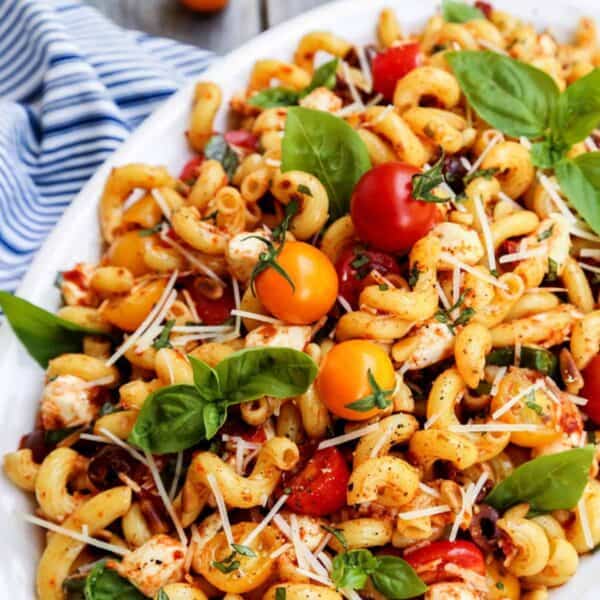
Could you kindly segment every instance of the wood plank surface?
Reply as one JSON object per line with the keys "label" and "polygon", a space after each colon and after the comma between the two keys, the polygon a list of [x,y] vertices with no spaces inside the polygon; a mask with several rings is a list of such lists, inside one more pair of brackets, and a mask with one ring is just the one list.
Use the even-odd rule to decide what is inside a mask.
{"label": "wood plank surface", "polygon": [[[239,46],[261,32],[266,24],[263,0],[230,0],[228,7],[223,11],[211,14],[202,14],[185,9],[175,0],[84,0],[89,4],[95,7],[112,20],[123,27],[141,30],[153,35],[168,37],[214,51],[222,54]],[[284,4],[288,0],[279,0]]]}

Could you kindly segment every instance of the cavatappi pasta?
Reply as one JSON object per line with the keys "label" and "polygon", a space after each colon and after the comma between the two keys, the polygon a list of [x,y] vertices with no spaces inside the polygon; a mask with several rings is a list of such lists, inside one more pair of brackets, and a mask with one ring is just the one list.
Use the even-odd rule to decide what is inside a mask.
{"label": "cavatappi pasta", "polygon": [[[575,97],[584,102],[587,82],[600,64],[595,24],[585,18],[568,45],[487,4],[445,3],[421,31],[409,33],[390,8],[379,14],[376,43],[358,47],[335,32],[310,32],[299,41],[294,56],[256,62],[246,88],[230,100],[231,131],[215,133],[215,118],[224,107],[220,86],[208,81],[196,84],[187,135],[194,156],[178,175],[155,165],[129,164],[112,169],[99,202],[100,227],[105,244],[99,264],[79,263],[58,278],[64,304],[53,327],[66,337],[53,347],[21,333],[6,303],[7,319],[47,373],[36,426],[4,460],[5,476],[35,498],[37,509],[26,519],[50,531],[38,566],[37,595],[42,600],[96,599],[96,589],[110,590],[111,597],[187,600],[223,599],[313,600],[407,598],[481,600],[540,599],[575,575],[580,558],[600,544],[600,493],[595,428],[600,422],[599,227],[573,190],[572,179],[594,161],[600,136],[591,117],[579,123]],[[523,76],[546,93],[534,111],[511,109],[514,99],[499,83],[506,67],[524,98]],[[548,128],[556,124],[552,98],[573,117],[550,137],[535,128],[549,110]],[[464,62],[490,61],[490,72],[465,73]],[[487,93],[510,105],[500,117]]]}

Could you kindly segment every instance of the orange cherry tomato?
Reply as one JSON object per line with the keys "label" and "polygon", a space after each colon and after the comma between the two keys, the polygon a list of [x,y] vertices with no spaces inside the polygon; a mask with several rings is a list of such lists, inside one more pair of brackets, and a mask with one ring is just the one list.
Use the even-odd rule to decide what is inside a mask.
{"label": "orange cherry tomato", "polygon": [[116,238],[110,247],[106,255],[106,264],[111,265],[128,268],[135,278],[153,271],[147,265],[144,260],[145,250],[157,241],[158,237],[154,235],[146,236],[142,235],[137,231],[130,231]]}
{"label": "orange cherry tomato", "polygon": [[[325,355],[315,384],[320,398],[331,412],[342,418],[355,421],[367,420],[381,412],[384,404],[390,402],[391,391],[394,389],[396,381],[393,365],[385,350],[373,342],[362,340],[350,340],[337,345]],[[382,391],[384,402],[379,406],[374,402],[370,402],[369,398],[375,394],[376,387]],[[362,409],[351,408],[347,406],[362,400]],[[370,403],[373,408],[367,408]],[[375,380],[376,386],[372,385]]]}
{"label": "orange cherry tomato", "polygon": [[287,241],[276,259],[279,265],[288,275],[294,285],[294,289],[284,277],[270,266],[255,279],[256,291],[259,299],[265,308],[276,317],[290,324],[305,325],[315,322],[329,312],[336,300],[338,292],[338,278],[334,267],[326,255],[315,247],[303,242]]}
{"label": "orange cherry tomato", "polygon": [[143,285],[136,288],[126,296],[111,298],[102,309],[102,314],[103,318],[120,329],[130,332],[135,331],[147,316],[161,296],[166,286],[166,280],[164,279],[150,281]]}
{"label": "orange cherry tomato", "polygon": [[229,0],[180,0],[181,4],[192,10],[202,12],[210,12],[220,10],[224,8]]}

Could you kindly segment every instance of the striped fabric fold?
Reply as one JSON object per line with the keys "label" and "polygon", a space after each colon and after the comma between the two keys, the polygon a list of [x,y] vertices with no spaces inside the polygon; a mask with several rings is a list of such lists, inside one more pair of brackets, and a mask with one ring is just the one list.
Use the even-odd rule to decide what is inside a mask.
{"label": "striped fabric fold", "polygon": [[0,289],[14,291],[36,252],[69,203],[98,167],[154,109],[176,90],[186,78],[196,76],[208,66],[213,57],[212,53],[173,41],[119,28],[92,9],[75,0],[0,0]]}

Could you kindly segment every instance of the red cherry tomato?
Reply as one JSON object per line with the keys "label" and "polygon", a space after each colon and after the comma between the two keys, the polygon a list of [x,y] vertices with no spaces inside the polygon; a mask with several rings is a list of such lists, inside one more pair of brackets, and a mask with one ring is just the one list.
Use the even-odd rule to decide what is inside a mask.
{"label": "red cherry tomato", "polygon": [[235,307],[235,302],[232,290],[230,287],[225,288],[221,297],[217,299],[210,299],[203,293],[197,284],[197,280],[193,280],[186,286],[194,302],[198,314],[203,324],[210,325],[219,325],[231,317],[230,313]]}
{"label": "red cherry tomato", "polygon": [[286,504],[293,511],[302,514],[318,517],[327,515],[335,512],[346,505],[346,489],[350,476],[350,471],[340,451],[334,447],[316,451],[302,471],[289,482],[288,487],[292,490]]}
{"label": "red cherry tomato", "polygon": [[485,560],[482,551],[473,543],[459,540],[454,542],[446,541],[436,541],[410,552],[404,554],[403,558],[409,563],[425,583],[430,584],[455,578],[444,569],[445,565],[451,563],[462,569],[467,569],[482,575],[486,574]]}
{"label": "red cherry tomato", "polygon": [[259,138],[252,133],[246,130],[241,129],[239,130],[232,130],[225,133],[224,137],[227,143],[236,146],[244,148],[255,152],[258,148]]}
{"label": "red cherry tomato", "polygon": [[400,46],[392,47],[374,57],[372,65],[373,81],[373,86],[375,91],[382,94],[387,101],[392,101],[397,81],[401,79],[409,72],[422,64],[422,55],[418,43],[408,43]]}
{"label": "red cherry tomato", "polygon": [[199,155],[192,158],[186,163],[180,173],[179,178],[182,181],[186,182],[190,180],[194,180],[196,177],[196,171],[197,167],[201,165],[204,160],[204,157]]}
{"label": "red cherry tomato", "polygon": [[588,400],[587,404],[581,408],[595,424],[600,425],[600,354],[597,354],[583,371],[584,386],[580,394]]}
{"label": "red cherry tomato", "polygon": [[364,250],[356,247],[346,249],[340,256],[336,264],[339,282],[339,295],[346,299],[353,308],[357,307],[360,293],[365,286],[373,284],[373,279],[367,276],[374,269],[384,276],[390,273],[400,274],[400,267],[394,258],[388,254],[369,250]]}
{"label": "red cherry tomato", "polygon": [[427,234],[437,221],[438,211],[435,204],[413,199],[412,193],[412,177],[421,171],[415,167],[404,163],[392,162],[377,166],[366,172],[355,187],[351,202],[351,215],[358,237],[375,248],[388,252],[404,252],[410,249],[414,243]]}
{"label": "red cherry tomato", "polygon": [[486,19],[490,19],[492,14],[493,8],[492,4],[489,3],[484,1],[476,1],[475,3],[475,7],[479,9],[484,15]]}

